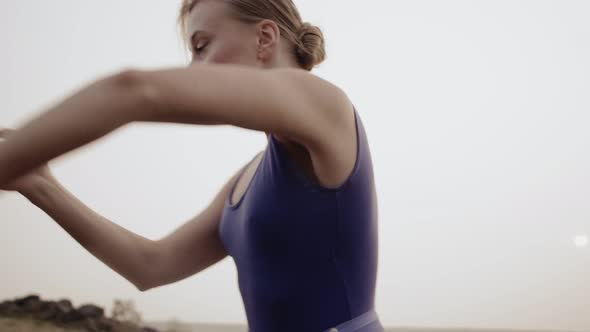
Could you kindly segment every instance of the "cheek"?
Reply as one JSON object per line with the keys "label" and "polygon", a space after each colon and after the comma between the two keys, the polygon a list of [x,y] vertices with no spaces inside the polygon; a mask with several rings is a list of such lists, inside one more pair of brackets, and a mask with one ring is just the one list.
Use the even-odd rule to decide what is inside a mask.
{"label": "cheek", "polygon": [[246,46],[238,43],[226,45],[220,47],[213,52],[212,53],[209,60],[215,63],[230,63],[243,64],[250,63],[256,60],[256,55],[251,52]]}

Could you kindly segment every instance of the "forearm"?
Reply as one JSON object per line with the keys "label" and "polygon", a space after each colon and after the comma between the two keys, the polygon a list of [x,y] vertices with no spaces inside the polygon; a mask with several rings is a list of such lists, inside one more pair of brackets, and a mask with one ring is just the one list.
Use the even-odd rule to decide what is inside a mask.
{"label": "forearm", "polygon": [[98,214],[80,201],[53,178],[40,180],[35,187],[22,194],[34,204],[43,210],[69,234],[88,251],[112,269],[128,280],[141,290],[145,289],[145,283],[149,276],[149,273],[154,266],[154,241],[141,236],[121,227]]}
{"label": "forearm", "polygon": [[127,71],[123,73],[98,80],[81,89],[39,116],[30,121],[10,135],[0,146],[0,187],[40,166],[50,160],[97,139],[116,129],[134,120],[137,112],[142,106],[143,96],[134,82],[132,72]]}

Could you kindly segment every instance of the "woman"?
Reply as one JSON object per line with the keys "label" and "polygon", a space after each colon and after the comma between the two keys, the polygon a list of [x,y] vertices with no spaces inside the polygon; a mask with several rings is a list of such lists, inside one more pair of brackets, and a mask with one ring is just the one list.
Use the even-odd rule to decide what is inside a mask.
{"label": "woman", "polygon": [[[364,128],[352,103],[341,89],[309,72],[325,58],[323,36],[318,28],[303,21],[291,0],[184,0],[178,20],[194,57],[189,67],[150,71],[130,69],[93,82],[17,130],[3,130],[0,148],[0,189],[18,191],[45,211],[90,252],[143,291],[180,280],[204,270],[229,255],[234,259],[250,332],[384,331],[374,308],[377,265],[377,205],[370,152]],[[133,121],[173,122],[206,125],[227,124],[264,132],[268,141],[267,147],[228,180],[207,208],[166,237],[152,241],[120,227],[92,211],[59,184],[46,166],[49,160],[97,139]]]}

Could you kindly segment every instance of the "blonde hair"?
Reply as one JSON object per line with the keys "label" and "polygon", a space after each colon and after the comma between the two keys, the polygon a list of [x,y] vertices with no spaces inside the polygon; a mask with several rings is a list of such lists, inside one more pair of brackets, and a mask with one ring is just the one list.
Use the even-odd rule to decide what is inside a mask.
{"label": "blonde hair", "polygon": [[[315,66],[324,61],[326,57],[324,37],[322,31],[317,27],[307,22],[303,22],[297,9],[292,0],[218,0],[224,2],[229,5],[232,10],[231,14],[233,18],[246,23],[257,23],[264,19],[269,19],[277,23],[282,35],[293,45],[293,53],[300,67],[309,71]],[[186,47],[187,22],[187,18],[190,13],[199,0],[182,0],[178,21]]]}

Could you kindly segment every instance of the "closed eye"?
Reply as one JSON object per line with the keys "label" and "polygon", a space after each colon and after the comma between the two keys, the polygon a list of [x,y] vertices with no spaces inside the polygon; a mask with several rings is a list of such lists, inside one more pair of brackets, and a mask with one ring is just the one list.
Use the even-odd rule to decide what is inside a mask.
{"label": "closed eye", "polygon": [[193,49],[196,54],[198,54],[202,52],[206,47],[209,44],[206,44],[200,47],[194,47]]}

